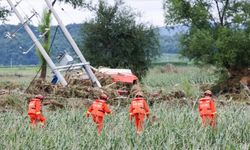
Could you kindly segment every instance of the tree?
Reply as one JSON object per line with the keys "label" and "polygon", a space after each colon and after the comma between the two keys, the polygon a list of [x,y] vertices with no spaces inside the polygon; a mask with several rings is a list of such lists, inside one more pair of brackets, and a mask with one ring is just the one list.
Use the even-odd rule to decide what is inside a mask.
{"label": "tree", "polygon": [[[41,22],[39,25],[39,31],[43,34],[44,34],[42,43],[43,47],[46,51],[49,56],[50,52],[50,32],[51,16],[51,11],[50,11],[46,9],[44,9]],[[46,79],[47,69],[47,63],[46,61],[40,52],[41,51],[38,51],[39,59],[40,57],[41,67],[41,71],[40,78],[42,79]]]}
{"label": "tree", "polygon": [[165,3],[166,25],[183,24],[189,26],[189,31],[183,35],[180,41],[181,45],[181,53],[191,59],[195,60],[195,62],[205,64],[211,64],[227,70],[231,75],[231,77],[238,76],[250,75],[248,68],[250,64],[250,4],[249,0],[166,0]]}
{"label": "tree", "polygon": [[5,21],[7,16],[8,16],[9,12],[10,11],[5,8],[6,7],[1,6],[1,1],[0,3],[0,19],[1,21]]}
{"label": "tree", "polygon": [[132,12],[129,8],[124,6],[122,2],[116,2],[114,6],[110,6],[106,3],[104,1],[100,1],[97,9],[95,18],[92,20],[84,24],[82,30],[83,38],[83,42],[82,51],[91,64],[97,66],[108,66],[113,68],[117,68],[121,67],[130,68],[134,73],[140,77],[146,74],[146,70],[147,71],[152,59],[159,54],[159,44],[158,35],[155,29],[151,26],[149,27],[141,23],[137,24],[135,20],[136,14]]}

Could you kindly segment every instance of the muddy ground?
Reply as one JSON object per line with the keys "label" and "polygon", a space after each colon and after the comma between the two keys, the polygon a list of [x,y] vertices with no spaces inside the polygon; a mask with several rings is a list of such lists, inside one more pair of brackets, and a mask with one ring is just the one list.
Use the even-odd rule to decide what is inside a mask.
{"label": "muddy ground", "polygon": [[[29,100],[37,94],[41,94],[45,96],[44,105],[48,105],[51,110],[68,107],[73,108],[83,107],[87,107],[97,98],[103,93],[107,94],[109,98],[107,102],[115,107],[120,107],[128,105],[136,93],[140,91],[143,91],[145,97],[148,101],[150,106],[154,105],[156,103],[160,103],[162,102],[195,105],[198,100],[198,98],[202,96],[202,93],[196,97],[192,97],[188,96],[184,91],[180,90],[174,90],[167,92],[160,90],[152,92],[148,92],[142,89],[142,87],[139,83],[135,85],[124,84],[120,83],[113,83],[111,78],[107,75],[101,74],[96,74],[96,76],[100,82],[104,86],[101,88],[95,88],[91,86],[91,82],[88,80],[82,80],[78,75],[74,74],[67,74],[65,77],[69,84],[65,87],[62,87],[60,84],[56,85],[52,85],[48,82],[40,79],[36,79],[28,86],[24,86],[19,84],[15,84],[15,82],[2,82],[0,85],[0,110],[3,112],[9,110],[14,109],[20,112],[26,110],[28,100]],[[247,104],[249,106],[250,102],[249,92],[237,79],[227,83],[230,84],[225,91],[226,87],[227,86],[223,86],[219,92],[217,89],[215,89],[219,87],[212,84],[204,84],[198,85],[202,92],[209,89],[217,92],[215,97],[217,104],[222,105],[235,101]],[[166,65],[158,70],[162,73],[179,73],[182,71],[172,65]],[[121,95],[118,92],[118,90],[123,91],[127,91],[127,94]],[[250,85],[246,85],[247,87]]]}

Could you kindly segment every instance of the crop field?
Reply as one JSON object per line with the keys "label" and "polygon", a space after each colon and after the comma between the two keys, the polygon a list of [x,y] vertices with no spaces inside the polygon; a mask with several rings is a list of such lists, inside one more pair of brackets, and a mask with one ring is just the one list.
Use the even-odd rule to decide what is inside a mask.
{"label": "crop field", "polygon": [[184,106],[178,105],[172,106],[165,104],[151,106],[151,114],[157,116],[158,120],[153,125],[150,120],[146,120],[145,125],[145,129],[142,135],[136,135],[134,129],[133,124],[129,121],[127,108],[116,110],[113,115],[106,116],[103,132],[100,137],[97,136],[95,125],[85,115],[86,110],[82,109],[68,109],[51,112],[45,112],[44,114],[47,118],[47,124],[45,128],[39,128],[33,129],[28,126],[28,118],[25,114],[21,115],[14,112],[1,114],[0,117],[1,126],[0,131],[0,149],[237,149],[248,150],[250,147],[250,111],[249,107],[240,105],[231,105],[218,108],[217,128],[213,129],[209,127],[202,129],[200,120],[198,116],[197,109],[189,106]]}
{"label": "crop field", "polygon": [[[142,81],[143,89],[147,91],[152,92],[163,90],[163,92],[168,92],[172,90],[183,90],[187,96],[185,104],[178,100],[174,103],[163,102],[157,103],[150,107],[151,117],[145,121],[143,134],[139,135],[135,134],[134,124],[129,121],[128,112],[128,106],[122,107],[110,106],[114,113],[106,116],[103,131],[100,136],[97,135],[96,127],[91,118],[85,118],[86,108],[84,107],[77,108],[71,107],[67,107],[63,109],[50,110],[49,106],[45,106],[43,114],[47,119],[46,127],[32,129],[29,125],[29,119],[26,113],[26,109],[27,105],[24,98],[18,93],[7,96],[8,104],[14,107],[18,105],[19,109],[14,109],[0,114],[0,149],[97,149],[205,149],[235,149],[250,150],[250,106],[242,103],[234,102],[223,105],[216,101],[218,115],[216,128],[207,127],[205,128],[201,127],[201,121],[198,114],[196,99],[200,96],[202,91],[199,86],[202,84],[211,84],[215,83],[218,77],[214,74],[213,68],[201,68],[190,66],[180,66],[175,68],[175,72],[171,72],[165,73],[161,72],[161,67],[158,66],[151,69],[148,74]],[[1,84],[5,84],[5,82],[9,82],[21,85],[25,88],[32,79],[37,68],[14,69],[6,68],[4,69],[0,68],[0,75],[5,75],[6,80],[1,80]],[[20,80],[15,80],[16,77],[12,77],[17,73],[21,75]],[[156,121],[152,121],[152,116],[157,117]]]}
{"label": "crop field", "polygon": [[154,59],[153,64],[158,65],[163,65],[167,63],[183,65],[190,63],[190,61],[186,58],[181,57],[181,55],[179,54],[163,53],[162,55],[155,60]]}
{"label": "crop field", "polygon": [[39,68],[37,67],[15,67],[11,68],[0,68],[0,75],[1,81],[0,79],[0,84],[5,84],[6,82],[10,82],[14,84],[16,84],[15,83],[23,86],[27,86],[28,84],[36,74]]}
{"label": "crop field", "polygon": [[150,69],[150,70],[147,76],[142,80],[143,84],[143,88],[144,87],[146,91],[153,92],[161,90],[165,92],[168,92],[174,90],[182,90],[185,92],[187,96],[191,96],[195,97],[200,96],[201,92],[200,85],[202,84],[206,84],[210,85],[214,83],[218,80],[218,76],[214,74],[213,68],[200,68],[189,66],[178,66],[180,67],[176,67],[176,72],[173,72],[163,73],[160,71],[161,67],[157,67]]}

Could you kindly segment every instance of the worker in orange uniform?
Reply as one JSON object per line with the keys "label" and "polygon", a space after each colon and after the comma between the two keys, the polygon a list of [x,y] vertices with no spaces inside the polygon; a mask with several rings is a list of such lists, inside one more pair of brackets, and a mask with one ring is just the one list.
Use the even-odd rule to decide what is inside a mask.
{"label": "worker in orange uniform", "polygon": [[31,100],[28,105],[28,113],[32,127],[36,127],[34,126],[39,122],[41,122],[42,127],[44,127],[46,120],[46,118],[42,116],[42,101],[44,97],[41,95],[36,95],[35,98],[31,99]]}
{"label": "worker in orange uniform", "polygon": [[135,98],[131,101],[130,110],[129,108],[130,115],[129,113],[130,117],[130,119],[131,121],[134,116],[135,120],[135,125],[137,134],[141,134],[142,132],[143,126],[143,122],[145,118],[145,116],[149,117],[149,109],[148,105],[146,101],[143,97],[143,93],[142,92],[138,92],[135,96]]}
{"label": "worker in orange uniform", "polygon": [[214,105],[214,100],[212,98],[212,92],[209,90],[208,90],[204,92],[204,96],[206,97],[200,99],[199,102],[198,107],[200,116],[202,120],[202,124],[204,128],[209,122],[210,126],[215,127],[216,112],[215,103]]}
{"label": "worker in orange uniform", "polygon": [[87,111],[87,117],[89,117],[91,113],[92,114],[92,118],[95,123],[97,124],[98,134],[100,135],[102,130],[104,117],[105,115],[105,113],[111,114],[112,112],[109,108],[107,104],[107,102],[106,104],[108,98],[106,94],[102,94],[100,97],[100,99],[96,99],[93,103],[89,108]]}

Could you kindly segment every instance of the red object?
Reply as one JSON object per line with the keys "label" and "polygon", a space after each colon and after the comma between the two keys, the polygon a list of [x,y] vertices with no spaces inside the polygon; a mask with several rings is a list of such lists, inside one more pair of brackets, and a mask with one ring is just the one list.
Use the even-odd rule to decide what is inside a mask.
{"label": "red object", "polygon": [[93,102],[93,103],[89,108],[86,115],[88,116],[86,117],[89,117],[91,113],[92,114],[92,118],[95,123],[97,124],[98,132],[99,136],[101,133],[103,124],[103,120],[105,115],[105,113],[111,114],[113,112],[109,109],[108,105],[107,105],[105,100],[102,100],[98,99]]}
{"label": "red object", "polygon": [[40,99],[35,98],[33,99],[29,102],[28,109],[28,114],[30,118],[30,122],[32,125],[36,125],[38,123],[36,122],[41,122],[43,126],[45,124],[46,120],[46,118],[42,116],[41,112],[42,108],[42,104]]}
{"label": "red object", "polygon": [[46,118],[44,116],[40,115],[31,114],[29,115],[30,119],[30,123],[33,125],[36,125],[38,121],[39,123],[39,120],[42,124],[43,126],[45,124],[46,120]]}
{"label": "red object", "polygon": [[200,99],[199,102],[198,107],[200,116],[202,120],[202,125],[205,127],[209,122],[210,126],[215,127],[216,111],[215,105],[214,102],[210,96],[205,96],[205,97]]}
{"label": "red object", "polygon": [[202,122],[203,127],[206,127],[208,123],[211,127],[215,127],[216,123],[215,125],[215,118],[216,120],[215,115],[203,115],[201,116]]}
{"label": "red object", "polygon": [[135,98],[131,101],[130,110],[129,108],[130,115],[130,119],[131,121],[134,116],[135,118],[135,125],[137,133],[140,134],[142,131],[143,126],[143,122],[145,118],[146,115],[148,117],[150,113],[149,114],[149,109],[148,104],[147,104],[145,99],[140,97],[139,98]]}
{"label": "red object", "polygon": [[92,115],[93,123],[94,121],[97,125],[98,134],[100,135],[102,130],[103,122],[104,117],[99,116],[95,115]]}
{"label": "red object", "polygon": [[117,90],[118,94],[121,95],[128,95],[130,93],[126,90]]}
{"label": "red object", "polygon": [[132,84],[137,80],[139,79],[134,75],[132,74],[125,74],[119,73],[117,74],[112,74],[111,77],[113,81],[113,82],[117,82],[128,83]]}

